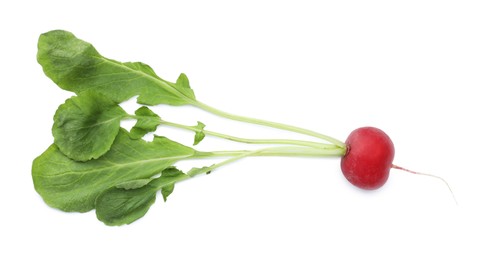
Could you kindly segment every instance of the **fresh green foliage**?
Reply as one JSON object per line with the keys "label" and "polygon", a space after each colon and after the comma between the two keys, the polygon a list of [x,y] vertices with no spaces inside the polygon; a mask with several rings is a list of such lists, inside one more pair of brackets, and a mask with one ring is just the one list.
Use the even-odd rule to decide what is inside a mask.
{"label": "fresh green foliage", "polygon": [[41,35],[39,39],[37,58],[47,76],[63,89],[74,92],[78,94],[91,89],[108,97],[117,102],[125,101],[132,97],[138,96],[138,103],[149,105],[163,104],[176,105],[183,105],[191,103],[195,98],[184,75],[180,83],[176,85],[165,81],[158,77],[151,67],[143,63],[137,62],[120,62],[103,57],[92,45],[75,37],[71,32],[56,30]]}
{"label": "fresh green foliage", "polygon": [[101,193],[97,198],[96,203],[96,215],[98,219],[106,224],[111,226],[118,225],[129,224],[142,217],[146,214],[149,209],[155,202],[157,189],[149,184],[139,188],[127,190],[115,187],[110,188]]}
{"label": "fresh green foliage", "polygon": [[127,115],[124,110],[111,100],[100,94],[87,91],[82,93],[78,96],[70,97],[64,104],[60,105],[54,116],[54,123],[52,129],[54,138],[54,142],[62,153],[72,159],[80,161],[85,161],[98,158],[107,152],[110,148],[119,131],[120,123],[121,119]]}
{"label": "fresh green foliage", "polygon": [[134,189],[126,189],[119,187],[113,187],[106,190],[97,197],[95,204],[97,218],[108,225],[117,225],[128,224],[138,219],[146,214],[150,207],[155,201],[156,197],[156,193],[159,189],[163,194],[165,200],[170,195],[174,188],[174,184],[179,181],[189,178],[189,176],[183,173],[174,167],[169,167],[162,172],[160,177],[153,179],[145,185]]}
{"label": "fresh green foliage", "polygon": [[156,185],[161,188],[161,190],[163,197],[164,201],[166,201],[169,195],[173,192],[174,188],[176,182],[187,179],[188,178],[192,176],[185,174],[179,170],[175,167],[169,167],[163,171],[161,176],[157,179],[154,185]]}
{"label": "fresh green foliage", "polygon": [[[103,57],[91,44],[77,38],[70,32],[56,30],[40,35],[37,58],[47,76],[61,88],[76,93],[59,107],[55,114],[52,130],[54,142],[48,149],[33,161],[32,174],[35,189],[48,205],[65,211],[85,212],[95,209],[98,219],[109,225],[119,225],[128,224],[144,216],[154,202],[159,191],[165,201],[172,192],[176,183],[200,174],[209,173],[224,165],[249,156],[341,156],[346,152],[344,143],[325,135],[298,127],[235,115],[211,107],[197,100],[186,75],[182,73],[174,83],[162,79],[146,64],[138,62],[120,62]],[[206,125],[200,122],[193,126],[166,121],[146,106],[142,106],[131,115],[122,109],[118,104],[136,96],[140,105],[190,105],[228,119],[272,127],[318,138],[321,142],[287,139],[258,139],[244,138],[207,130]],[[162,136],[155,136],[152,142],[143,141],[142,137],[157,130],[159,124],[194,132],[193,145],[198,145],[207,135],[236,142],[271,146],[257,150],[199,151]],[[222,157],[226,159],[209,166],[196,165],[184,174],[173,165],[180,160]],[[124,119],[136,119],[136,123],[129,132],[119,126]]]}
{"label": "fresh green foliage", "polygon": [[131,138],[138,139],[142,137],[148,133],[156,131],[157,128],[161,121],[161,118],[147,107],[144,106],[135,111],[135,113],[137,120],[136,124],[131,128],[130,133]]}
{"label": "fresh green foliage", "polygon": [[205,134],[203,130],[204,130],[205,124],[199,121],[196,127],[196,133],[194,137],[194,142],[193,144],[194,146],[201,142],[205,137]]}
{"label": "fresh green foliage", "polygon": [[145,179],[140,179],[132,180],[120,183],[116,185],[115,186],[115,187],[128,190],[131,189],[135,189],[140,188],[146,185],[154,179],[152,178],[143,178]]}
{"label": "fresh green foliage", "polygon": [[129,137],[127,131],[121,129],[112,146],[111,150],[99,159],[82,162],[71,160],[54,145],[50,146],[43,154],[34,160],[32,172],[35,188],[44,199],[47,204],[65,211],[72,211],[85,212],[93,209],[95,200],[100,193],[109,188],[128,181],[149,178],[169,167],[179,160],[190,158],[196,154],[193,149],[172,141],[164,137],[156,136],[152,142],[147,142],[143,140],[134,140]]}
{"label": "fresh green foliage", "polygon": [[266,126],[311,136],[325,140],[341,148],[345,148],[344,143],[334,138],[309,130],[294,126],[269,121],[234,115],[217,109],[198,101],[190,87],[189,80],[185,74],[181,74],[175,84],[162,79],[146,64],[139,62],[120,62],[103,57],[91,44],[77,38],[70,32],[59,30],[55,30],[43,34],[39,37],[37,58],[47,76],[63,89],[71,91],[78,94],[88,90],[99,92],[119,103],[135,96],[140,104],[153,105],[161,104],[178,105],[192,105],[219,116],[233,120]]}
{"label": "fresh green foliage", "polygon": [[184,94],[187,97],[193,100],[195,100],[195,95],[192,89],[191,89],[188,77],[183,73],[181,73],[176,82],[175,87],[179,92]]}

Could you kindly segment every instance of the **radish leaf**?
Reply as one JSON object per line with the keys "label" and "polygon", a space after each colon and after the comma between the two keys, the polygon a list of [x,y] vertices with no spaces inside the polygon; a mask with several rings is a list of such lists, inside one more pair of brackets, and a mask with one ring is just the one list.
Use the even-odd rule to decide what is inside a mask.
{"label": "radish leaf", "polygon": [[183,73],[182,72],[176,82],[175,87],[186,96],[190,98],[195,100],[195,95],[192,89],[191,89],[189,81],[187,76]]}
{"label": "radish leaf", "polygon": [[206,125],[199,121],[196,127],[199,130],[197,131],[196,132],[194,138],[194,142],[193,144],[194,146],[201,142],[205,137],[205,134],[203,130],[205,126]]}
{"label": "radish leaf", "polygon": [[34,160],[32,170],[34,185],[37,191],[48,205],[66,211],[86,212],[94,208],[95,199],[100,193],[109,188],[128,181],[149,178],[160,172],[180,160],[190,158],[195,154],[195,150],[163,137],[156,136],[151,143],[140,139],[136,140],[130,139],[126,130],[121,129],[112,146],[111,150],[98,159],[83,162],[73,161],[60,152],[56,145],[51,145],[44,153]]}
{"label": "radish leaf", "polygon": [[119,103],[137,95],[139,104],[154,105],[158,104],[185,105],[195,101],[195,97],[186,80],[182,78],[177,85],[168,82],[159,78],[150,66],[140,62],[128,62],[124,63],[103,57],[90,43],[77,38],[70,32],[59,30],[55,30],[43,34],[39,37],[37,58],[47,76],[63,89],[74,92],[78,94],[91,89],[106,96]]}
{"label": "radish leaf", "polygon": [[174,167],[170,167],[162,171],[161,176],[153,180],[146,185],[135,189],[126,189],[115,187],[110,188],[101,193],[96,199],[95,206],[97,218],[108,225],[118,225],[129,224],[145,215],[151,206],[155,201],[157,191],[161,189],[165,200],[166,201],[167,196],[173,191],[174,183],[190,177]]}
{"label": "radish leaf", "polygon": [[159,116],[153,112],[152,112],[148,107],[144,106],[135,111],[137,121],[130,131],[130,137],[133,139],[138,139],[150,132],[154,132],[157,128],[161,120]]}
{"label": "radish leaf", "polygon": [[128,181],[117,184],[115,187],[122,189],[127,189],[125,190],[134,189],[140,188],[146,185],[154,179],[152,178],[144,178],[146,179],[142,179],[132,180]]}
{"label": "radish leaf", "polygon": [[190,169],[187,173],[189,176],[193,176],[204,173],[209,174],[211,173],[212,169],[212,165],[210,166],[198,167],[194,167]]}
{"label": "radish leaf", "polygon": [[189,175],[185,174],[179,170],[175,167],[169,167],[163,171],[162,174],[155,182],[160,188],[161,186],[161,192],[163,196],[164,201],[166,201],[169,195],[173,192],[174,188],[174,184],[178,181],[192,177]]}
{"label": "radish leaf", "polygon": [[140,188],[127,190],[125,189],[114,187],[107,189],[98,196],[95,203],[96,215],[98,219],[108,225],[114,226],[115,225],[129,224],[145,215],[151,206],[155,202],[156,196],[156,190],[151,185],[147,185]]}
{"label": "radish leaf", "polygon": [[63,153],[70,158],[79,161],[85,161],[100,157],[109,150],[119,131],[121,119],[127,115],[124,110],[111,100],[102,95],[90,92],[83,92],[78,96],[70,97],[64,104],[60,105],[54,116],[54,123],[52,128],[52,132],[54,137],[54,142]]}

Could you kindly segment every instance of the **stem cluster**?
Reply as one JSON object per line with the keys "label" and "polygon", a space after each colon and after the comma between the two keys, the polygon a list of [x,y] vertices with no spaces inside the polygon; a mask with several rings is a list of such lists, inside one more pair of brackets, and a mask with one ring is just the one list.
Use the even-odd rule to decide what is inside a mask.
{"label": "stem cluster", "polygon": [[[205,136],[211,136],[235,142],[250,144],[270,145],[269,147],[253,150],[233,150],[205,152],[199,151],[195,157],[201,158],[220,157],[231,157],[221,162],[213,165],[199,171],[191,172],[192,176],[200,173],[213,171],[218,168],[243,158],[253,156],[273,156],[296,157],[319,157],[342,156],[345,154],[345,144],[337,139],[309,130],[293,126],[254,118],[239,116],[224,112],[198,102],[198,106],[216,115],[230,119],[247,123],[271,127],[281,130],[294,132],[323,140],[319,142],[292,139],[265,139],[247,138],[239,137],[214,131],[207,130],[202,127],[181,124],[157,118],[153,119],[155,124],[168,126],[197,133],[201,133]],[[128,118],[139,120],[147,119],[146,116],[130,115]]]}

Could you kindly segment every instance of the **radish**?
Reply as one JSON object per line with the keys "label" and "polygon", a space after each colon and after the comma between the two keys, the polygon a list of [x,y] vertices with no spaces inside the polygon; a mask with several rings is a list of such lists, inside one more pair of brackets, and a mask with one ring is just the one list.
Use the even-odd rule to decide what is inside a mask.
{"label": "radish", "polygon": [[394,146],[389,136],[379,129],[372,127],[363,127],[355,130],[349,135],[345,143],[347,147],[346,153],[341,160],[341,170],[348,181],[359,188],[370,190],[377,189],[384,185],[389,177],[389,173],[395,154]]}
{"label": "radish", "polygon": [[[34,160],[32,170],[34,185],[48,205],[67,211],[85,212],[96,208],[97,218],[109,225],[128,224],[143,216],[154,202],[157,192],[161,192],[165,201],[173,191],[175,183],[186,180],[200,174],[208,174],[225,165],[250,156],[323,157],[341,157],[341,170],[348,181],[356,187],[367,190],[374,190],[383,186],[389,178],[389,173],[392,168],[441,179],[451,190],[446,181],[437,176],[411,171],[393,164],[395,149],[390,137],[381,130],[373,127],[364,127],[354,130],[344,142],[327,135],[300,127],[228,113],[206,104],[197,99],[187,76],[182,73],[174,83],[161,79],[148,65],[138,62],[121,62],[101,56],[91,44],[77,38],[69,32],[57,30],[40,35],[37,58],[47,76],[64,89],[77,93],[59,107],[54,117],[53,131],[54,143],[42,154]],[[192,106],[227,119],[264,126],[308,136],[317,139],[312,141],[294,139],[246,138],[208,130],[205,124],[199,121],[194,125],[185,125],[163,119],[148,107],[163,104],[177,106]],[[207,136],[243,143],[267,146],[254,150],[230,150],[204,151],[195,149],[162,136],[155,135],[151,143],[141,139],[149,133],[156,131],[160,124],[194,132],[193,146],[197,146]],[[227,158],[214,164],[206,166],[199,165],[184,172],[176,168],[175,164],[179,161],[222,157]],[[122,109],[119,104],[135,96],[141,106],[133,114]],[[135,125],[128,131],[120,126],[121,120],[136,120]]]}
{"label": "radish", "polygon": [[341,169],[345,177],[350,183],[359,188],[367,190],[374,190],[380,188],[385,184],[389,177],[390,169],[396,169],[419,175],[423,175],[436,178],[444,182],[452,195],[453,200],[458,204],[450,185],[442,178],[438,176],[425,173],[416,172],[393,164],[395,152],[393,143],[388,135],[380,129],[373,127],[361,127],[351,132],[345,141],[346,151],[341,160]]}

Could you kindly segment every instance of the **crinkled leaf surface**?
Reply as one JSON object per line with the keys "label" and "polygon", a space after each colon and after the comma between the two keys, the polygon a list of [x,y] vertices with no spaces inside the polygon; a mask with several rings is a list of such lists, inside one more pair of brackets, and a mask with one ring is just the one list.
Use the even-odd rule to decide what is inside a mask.
{"label": "crinkled leaf surface", "polygon": [[162,172],[161,176],[153,180],[146,185],[136,189],[126,189],[114,187],[107,189],[98,196],[96,200],[96,214],[98,219],[108,225],[118,225],[129,224],[145,215],[151,206],[155,201],[157,190],[164,190],[173,189],[175,182],[185,179],[190,177],[173,167],[169,167]]}
{"label": "crinkled leaf surface", "polygon": [[143,106],[135,111],[135,115],[139,117],[135,125],[131,128],[130,133],[130,137],[134,139],[141,138],[148,133],[156,131],[157,128],[160,123],[161,118],[147,107]]}
{"label": "crinkled leaf surface", "polygon": [[177,84],[182,87],[176,87],[176,84],[170,83],[158,77],[151,67],[143,63],[137,62],[128,62],[124,63],[103,57],[91,44],[75,37],[72,33],[60,29],[42,34],[39,39],[37,59],[43,68],[45,74],[63,89],[77,93],[77,94],[88,90],[99,92],[119,103],[137,95],[139,103],[150,105],[162,104],[175,105],[182,105],[189,104],[195,97],[188,84]]}
{"label": "crinkled leaf surface", "polygon": [[48,205],[66,211],[86,212],[94,208],[95,199],[100,193],[109,188],[128,181],[140,179],[149,178],[160,172],[180,160],[194,156],[195,150],[187,147],[163,137],[156,136],[151,143],[140,139],[136,140],[129,138],[127,131],[121,128],[111,148],[104,156],[97,159],[84,162],[73,161],[60,152],[56,145],[52,145],[42,154],[33,161],[32,175],[35,188]]}
{"label": "crinkled leaf surface", "polygon": [[107,189],[98,196],[95,204],[96,206],[96,214],[98,219],[107,225],[114,226],[118,225],[129,224],[144,216],[156,199],[156,190],[149,185],[147,185],[140,188],[127,190],[125,189],[114,187]]}
{"label": "crinkled leaf surface", "polygon": [[86,161],[91,159],[98,158],[104,154],[109,150],[119,131],[121,119],[128,114],[113,101],[98,93],[88,92],[83,92],[78,96],[70,97],[64,104],[60,105],[55,114],[52,130],[54,138],[54,143],[58,146],[59,150],[72,159],[80,161]]}

